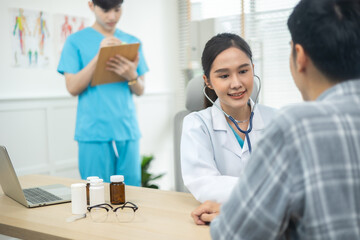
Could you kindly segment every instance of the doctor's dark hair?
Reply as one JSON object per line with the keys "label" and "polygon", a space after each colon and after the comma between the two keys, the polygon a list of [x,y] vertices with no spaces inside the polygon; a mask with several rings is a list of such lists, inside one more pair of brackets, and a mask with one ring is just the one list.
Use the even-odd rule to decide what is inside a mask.
{"label": "doctor's dark hair", "polygon": [[[234,47],[239,49],[245,53],[249,58],[252,63],[252,52],[250,47],[244,39],[239,36],[235,34],[229,33],[220,33],[209,40],[206,44],[201,57],[203,71],[208,80],[211,81],[210,76],[210,71],[213,63],[215,59],[220,53],[229,48]],[[206,94],[214,101],[218,98],[216,94],[215,91],[207,87],[205,90]],[[213,104],[204,96],[205,101],[204,102],[205,109]]]}
{"label": "doctor's dark hair", "polygon": [[108,11],[113,8],[117,7],[123,3],[123,0],[92,0],[92,1],[94,5],[99,7],[103,9],[104,11]]}
{"label": "doctor's dark hair", "polygon": [[[294,9],[287,22],[290,33],[294,44],[300,44],[311,59],[317,69],[332,82],[337,82],[360,78],[360,0],[301,0]],[[295,58],[295,47],[293,47],[293,55]]]}

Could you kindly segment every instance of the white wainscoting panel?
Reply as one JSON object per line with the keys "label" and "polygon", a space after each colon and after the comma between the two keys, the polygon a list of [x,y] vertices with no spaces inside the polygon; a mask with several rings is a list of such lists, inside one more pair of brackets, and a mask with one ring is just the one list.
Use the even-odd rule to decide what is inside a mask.
{"label": "white wainscoting panel", "polygon": [[137,110],[140,128],[142,136],[140,143],[141,155],[153,155],[155,159],[153,161],[149,171],[154,174],[166,173],[166,175],[155,183],[159,185],[162,190],[174,190],[174,161],[173,138],[173,126],[175,111],[175,105],[174,94],[171,92],[158,92],[154,93],[149,93],[135,99]]}
{"label": "white wainscoting panel", "polygon": [[48,174],[69,177],[79,178],[79,174],[77,170],[77,147],[76,143],[73,139],[77,100],[68,96],[50,97],[34,98],[12,99],[0,99],[0,144],[6,147],[12,160],[15,170],[19,175],[32,174]]}

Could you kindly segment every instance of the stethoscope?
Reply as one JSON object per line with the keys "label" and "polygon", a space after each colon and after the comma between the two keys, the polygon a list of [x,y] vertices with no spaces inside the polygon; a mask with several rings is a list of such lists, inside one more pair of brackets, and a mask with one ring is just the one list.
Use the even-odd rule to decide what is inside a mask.
{"label": "stethoscope", "polygon": [[[203,93],[205,96],[213,105],[214,106],[224,113],[224,115],[230,119],[234,124],[239,131],[244,134],[248,144],[249,151],[251,154],[252,150],[251,143],[250,141],[249,134],[252,130],[252,125],[254,113],[255,108],[258,102],[258,99],[261,88],[261,82],[260,78],[256,75],[253,76],[258,79],[259,83],[259,86],[255,101],[250,116],[249,120],[239,121],[235,119],[224,111],[223,111],[221,107],[216,104],[210,98],[206,93],[205,90],[207,86],[204,86],[203,89]],[[249,121],[249,125],[248,130],[245,131],[241,129],[238,125],[238,123],[242,123],[246,122]]]}

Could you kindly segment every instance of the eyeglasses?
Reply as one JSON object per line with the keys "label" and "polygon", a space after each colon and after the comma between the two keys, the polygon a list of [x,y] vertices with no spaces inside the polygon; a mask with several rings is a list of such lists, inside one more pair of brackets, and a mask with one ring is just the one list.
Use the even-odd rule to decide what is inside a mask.
{"label": "eyeglasses", "polygon": [[114,207],[107,203],[91,206],[87,208],[93,221],[96,222],[105,222],[107,219],[110,210],[115,213],[117,218],[119,222],[129,222],[133,220],[135,216],[135,213],[138,209],[138,207],[134,204],[130,202],[125,202],[125,203],[118,207],[114,209]]}

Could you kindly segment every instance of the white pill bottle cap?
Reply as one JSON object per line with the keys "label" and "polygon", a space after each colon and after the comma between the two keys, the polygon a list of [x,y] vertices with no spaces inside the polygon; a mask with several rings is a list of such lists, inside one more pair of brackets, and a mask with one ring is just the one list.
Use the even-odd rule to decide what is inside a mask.
{"label": "white pill bottle cap", "polygon": [[122,175],[113,175],[110,177],[110,181],[113,182],[124,182],[124,176]]}

